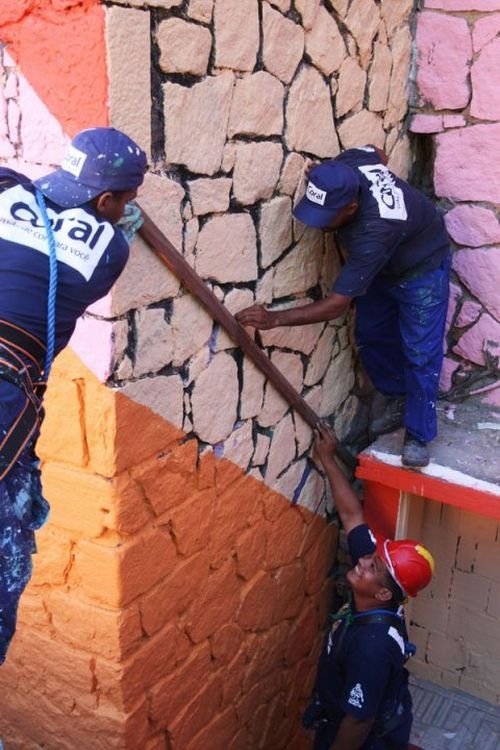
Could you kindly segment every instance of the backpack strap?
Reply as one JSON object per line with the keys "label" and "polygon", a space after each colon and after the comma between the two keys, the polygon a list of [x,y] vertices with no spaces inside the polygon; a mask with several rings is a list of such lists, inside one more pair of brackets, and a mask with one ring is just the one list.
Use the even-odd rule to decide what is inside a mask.
{"label": "backpack strap", "polygon": [[403,617],[396,612],[381,609],[379,610],[372,610],[352,615],[353,622],[365,625],[383,623],[395,627],[404,643],[404,647],[405,662],[416,653],[416,648],[414,644],[409,641],[407,632]]}

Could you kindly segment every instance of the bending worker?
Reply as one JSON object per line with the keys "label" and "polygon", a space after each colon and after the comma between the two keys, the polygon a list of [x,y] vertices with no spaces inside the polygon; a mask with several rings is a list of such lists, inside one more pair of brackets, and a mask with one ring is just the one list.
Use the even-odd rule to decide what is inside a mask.
{"label": "bending worker", "polygon": [[429,551],[413,540],[376,540],[364,519],[361,503],[335,460],[335,438],[331,429],[320,424],[316,433],[315,448],[328,478],[339,516],[346,533],[348,546],[354,567],[346,575],[353,596],[351,602],[333,617],[333,624],[327,636],[319,662],[313,698],[304,715],[303,726],[316,730],[314,750],[420,750],[409,744],[412,715],[407,671],[404,665],[412,648],[409,643],[401,604],[407,596],[414,596],[430,582],[435,563]]}
{"label": "bending worker", "polygon": [[128,136],[112,128],[95,128],[83,131],[75,137],[60,168],[33,182],[23,175],[9,169],[0,168],[0,664],[4,659],[15,629],[19,599],[32,574],[31,554],[35,551],[34,531],[42,526],[48,515],[48,503],[43,497],[37,459],[34,450],[42,417],[42,398],[53,357],[67,345],[79,317],[89,305],[106,294],[123,270],[129,254],[129,242],[141,220],[139,209],[130,203],[143,181],[146,168],[146,155]]}
{"label": "bending worker", "polygon": [[385,153],[373,146],[347,150],[334,159],[324,162],[311,170],[305,194],[294,210],[295,217],[310,227],[334,231],[347,259],[328,296],[322,300],[292,309],[271,311],[258,304],[244,310],[236,316],[241,324],[261,329],[306,324],[334,319],[343,314],[355,298],[356,308],[356,340],[362,362],[374,386],[387,400],[383,417],[371,430],[380,435],[404,424],[406,428],[401,460],[405,466],[425,466],[429,461],[428,443],[437,433],[436,402],[443,357],[443,342],[449,290],[450,257],[449,242],[442,217],[429,199],[388,170]]}

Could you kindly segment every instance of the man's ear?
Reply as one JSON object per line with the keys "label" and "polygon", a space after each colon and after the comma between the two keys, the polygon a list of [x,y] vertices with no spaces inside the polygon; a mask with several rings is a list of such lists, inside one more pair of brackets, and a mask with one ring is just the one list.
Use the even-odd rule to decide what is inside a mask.
{"label": "man's ear", "polygon": [[344,209],[346,213],[345,212],[346,217],[351,216],[355,213],[358,209],[359,204],[357,200],[353,200],[348,204],[346,205],[345,209]]}
{"label": "man's ear", "polygon": [[375,594],[375,598],[378,600],[383,602],[390,601],[393,595],[389,588],[385,587],[381,587],[377,593]]}
{"label": "man's ear", "polygon": [[113,193],[110,191],[105,191],[99,195],[95,198],[94,203],[95,209],[98,214],[105,216],[109,207],[110,202],[113,198]]}

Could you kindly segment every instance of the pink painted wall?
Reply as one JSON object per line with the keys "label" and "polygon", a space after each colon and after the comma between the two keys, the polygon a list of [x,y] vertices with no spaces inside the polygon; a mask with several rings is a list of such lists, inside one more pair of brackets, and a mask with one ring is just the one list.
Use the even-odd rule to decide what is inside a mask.
{"label": "pink painted wall", "polygon": [[[498,156],[500,149],[500,89],[498,85],[498,70],[500,66],[500,0],[425,0],[418,18],[416,34],[417,99],[410,130],[415,134],[432,139],[435,154],[434,169],[434,189],[446,212],[446,223],[455,249],[453,264],[454,275],[449,313],[448,352],[442,378],[442,389],[451,393],[469,393],[481,388],[494,386],[498,378],[500,351],[500,306],[498,295],[500,284],[500,227],[499,223],[500,179]],[[492,389],[491,398],[500,404],[500,398]]]}

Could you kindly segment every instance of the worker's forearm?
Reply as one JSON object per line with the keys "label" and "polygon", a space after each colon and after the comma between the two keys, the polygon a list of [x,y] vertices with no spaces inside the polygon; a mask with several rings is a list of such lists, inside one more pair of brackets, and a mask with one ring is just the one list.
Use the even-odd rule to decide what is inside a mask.
{"label": "worker's forearm", "polygon": [[298,307],[291,308],[283,310],[272,310],[274,327],[280,326],[303,325],[335,319],[341,315],[348,309],[352,298],[341,295],[333,294],[317,302]]}
{"label": "worker's forearm", "polygon": [[359,750],[362,746],[369,734],[375,720],[361,721],[347,714],[342,721],[330,750]]}
{"label": "worker's forearm", "polygon": [[364,522],[364,516],[361,501],[333,456],[327,458],[323,458],[322,464],[330,485],[335,506],[337,512],[344,528],[347,533],[353,528]]}

